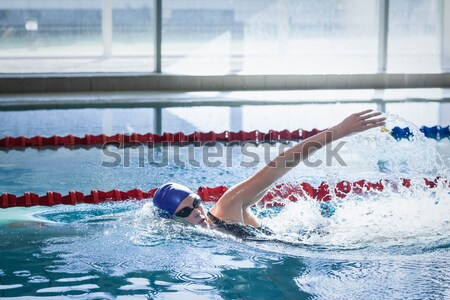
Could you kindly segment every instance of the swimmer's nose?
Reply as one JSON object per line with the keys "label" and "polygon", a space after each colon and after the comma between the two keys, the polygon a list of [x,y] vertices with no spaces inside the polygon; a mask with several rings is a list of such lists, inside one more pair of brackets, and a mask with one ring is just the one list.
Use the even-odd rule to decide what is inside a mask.
{"label": "swimmer's nose", "polygon": [[202,216],[202,212],[199,208],[198,206],[197,208],[194,209],[196,210],[194,210],[196,214],[195,213],[195,218],[198,218]]}

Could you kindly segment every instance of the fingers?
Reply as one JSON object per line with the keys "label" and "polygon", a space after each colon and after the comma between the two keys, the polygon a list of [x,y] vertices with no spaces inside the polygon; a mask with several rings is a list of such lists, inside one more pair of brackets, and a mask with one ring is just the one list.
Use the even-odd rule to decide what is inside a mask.
{"label": "fingers", "polygon": [[373,111],[373,109],[369,109],[358,113],[355,114],[361,116],[363,115]]}
{"label": "fingers", "polygon": [[383,122],[387,119],[384,117],[382,118],[373,119],[369,120],[366,120],[362,123],[365,125],[367,125],[375,123]]}
{"label": "fingers", "polygon": [[[383,114],[372,109],[368,109],[357,113],[356,112],[342,122],[352,123],[355,127],[354,132],[359,132],[364,131],[369,129],[386,125],[386,118],[384,117],[374,118]],[[351,125],[345,124],[349,127]]]}
{"label": "fingers", "polygon": [[378,122],[373,124],[367,125],[367,127],[365,128],[369,129],[377,127],[383,126],[387,123],[383,122]]}
{"label": "fingers", "polygon": [[373,117],[378,116],[382,114],[381,112],[376,112],[374,113],[369,114],[361,117],[363,118],[361,119],[365,120]]}

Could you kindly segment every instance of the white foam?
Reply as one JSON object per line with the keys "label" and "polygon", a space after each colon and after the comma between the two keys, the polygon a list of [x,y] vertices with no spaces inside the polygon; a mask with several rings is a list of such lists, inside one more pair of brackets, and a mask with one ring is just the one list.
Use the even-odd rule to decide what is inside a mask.
{"label": "white foam", "polygon": [[[423,178],[433,179],[438,176],[448,180],[450,172],[446,157],[441,156],[436,149],[436,141],[425,138],[415,125],[396,116],[388,115],[389,128],[396,126],[404,127],[408,126],[415,135],[410,141],[398,142],[389,135],[376,130],[353,136],[348,141],[346,147],[350,149],[353,156],[359,156],[368,169],[374,170],[370,176],[381,179],[388,179],[398,184],[397,188],[386,187],[382,193],[361,195],[352,194],[343,200],[335,197],[328,205],[336,211],[330,216],[324,216],[320,203],[315,200],[303,201],[288,204],[277,217],[265,221],[281,236],[301,241],[307,244],[348,248],[405,246],[418,245],[424,247],[434,244],[449,243],[450,221],[450,195],[447,187],[442,181],[437,188],[431,189],[425,186]],[[321,166],[324,172],[331,169],[326,180],[333,184],[351,176],[346,167],[335,166],[331,167]],[[405,188],[401,186],[401,178],[411,178],[411,188]],[[379,161],[385,162],[387,170],[379,170]]]}

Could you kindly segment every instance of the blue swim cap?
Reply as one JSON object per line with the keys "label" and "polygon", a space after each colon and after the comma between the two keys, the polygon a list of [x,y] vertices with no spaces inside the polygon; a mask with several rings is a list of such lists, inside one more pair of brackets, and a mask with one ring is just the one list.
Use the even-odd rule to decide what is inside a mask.
{"label": "blue swim cap", "polygon": [[169,218],[173,216],[176,210],[182,201],[188,196],[194,192],[187,187],[180,184],[174,183],[166,183],[158,188],[154,195],[153,200],[153,204],[160,209],[161,209],[170,214]]}

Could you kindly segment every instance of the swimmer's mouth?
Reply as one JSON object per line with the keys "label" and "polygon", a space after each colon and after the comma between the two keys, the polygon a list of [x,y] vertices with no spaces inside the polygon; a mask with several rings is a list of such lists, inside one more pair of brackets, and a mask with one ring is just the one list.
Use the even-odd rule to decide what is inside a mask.
{"label": "swimmer's mouth", "polygon": [[206,223],[206,218],[203,218],[198,224],[198,225],[202,225]]}

